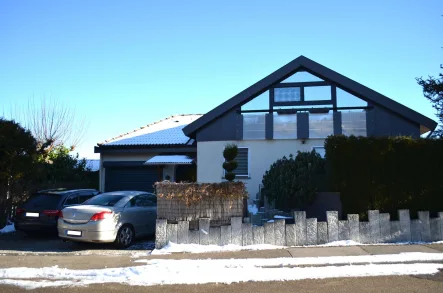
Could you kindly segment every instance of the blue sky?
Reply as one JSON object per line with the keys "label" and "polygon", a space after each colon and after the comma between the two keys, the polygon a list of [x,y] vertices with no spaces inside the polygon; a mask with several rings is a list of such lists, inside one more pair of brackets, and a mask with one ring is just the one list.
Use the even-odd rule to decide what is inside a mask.
{"label": "blue sky", "polygon": [[252,84],[300,55],[304,55],[436,120],[434,111],[414,79],[420,76],[437,75],[443,59],[443,0],[423,1],[274,1],[31,1],[2,0],[0,4],[0,105],[20,105],[33,97],[52,96],[74,107],[80,116],[86,116],[90,124],[83,143],[78,149],[81,156],[94,157],[93,148],[96,143],[174,114],[185,113],[205,113]]}

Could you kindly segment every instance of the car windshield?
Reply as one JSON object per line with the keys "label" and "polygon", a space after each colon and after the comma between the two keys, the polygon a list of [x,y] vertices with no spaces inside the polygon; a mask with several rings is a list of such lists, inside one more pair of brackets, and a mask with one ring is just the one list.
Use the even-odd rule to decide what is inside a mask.
{"label": "car windshield", "polygon": [[60,195],[56,194],[38,194],[31,196],[28,200],[24,205],[24,207],[29,209],[36,208],[42,208],[50,210],[52,209],[53,210],[57,209],[59,203],[61,199]]}
{"label": "car windshield", "polygon": [[113,206],[123,198],[126,196],[120,195],[109,195],[101,194],[103,195],[98,195],[84,202],[83,205],[90,205],[109,206]]}

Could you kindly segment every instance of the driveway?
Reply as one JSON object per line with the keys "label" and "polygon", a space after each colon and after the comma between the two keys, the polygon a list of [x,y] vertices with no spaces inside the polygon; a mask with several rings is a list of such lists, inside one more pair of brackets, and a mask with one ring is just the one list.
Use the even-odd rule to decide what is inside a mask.
{"label": "driveway", "polygon": [[74,242],[64,242],[56,236],[51,236],[31,237],[19,231],[6,234],[0,234],[0,253],[15,254],[20,254],[24,253],[28,254],[32,253],[39,254],[47,254],[56,253],[59,255],[66,253],[67,254],[90,254],[94,253],[99,254],[103,253],[110,254],[125,254],[145,251],[154,249],[154,237],[140,239],[136,240],[132,246],[123,250],[118,250],[111,244],[86,243]]}

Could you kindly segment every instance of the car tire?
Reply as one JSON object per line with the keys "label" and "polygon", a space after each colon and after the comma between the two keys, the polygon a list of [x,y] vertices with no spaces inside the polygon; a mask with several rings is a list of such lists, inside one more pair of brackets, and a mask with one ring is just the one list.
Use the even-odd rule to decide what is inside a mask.
{"label": "car tire", "polygon": [[119,248],[126,248],[130,246],[133,242],[135,237],[135,233],[133,227],[129,225],[125,224],[127,225],[124,225],[118,230],[116,238],[114,244]]}

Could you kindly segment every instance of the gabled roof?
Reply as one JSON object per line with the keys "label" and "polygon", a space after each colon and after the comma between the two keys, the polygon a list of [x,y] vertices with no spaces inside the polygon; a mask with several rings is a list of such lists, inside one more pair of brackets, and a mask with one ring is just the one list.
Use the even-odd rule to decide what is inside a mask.
{"label": "gabled roof", "polygon": [[185,145],[192,142],[192,140],[184,134],[182,129],[187,125],[202,116],[197,114],[190,114],[188,115],[175,115],[142,127],[133,131],[123,134],[119,136],[98,144],[100,147],[115,146],[125,146],[148,145]]}
{"label": "gabled roof", "polygon": [[183,132],[190,137],[194,137],[195,133],[200,129],[226,113],[239,107],[266,91],[270,87],[275,84],[279,83],[298,71],[304,70],[325,80],[354,95],[374,104],[381,106],[390,110],[407,119],[417,123],[425,130],[434,130],[437,125],[435,121],[383,95],[330,69],[303,56],[300,56],[246,89],[212,110],[194,122],[183,128]]}

